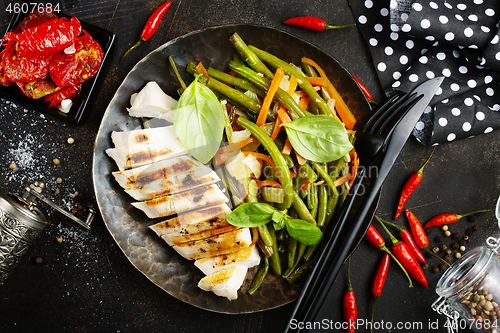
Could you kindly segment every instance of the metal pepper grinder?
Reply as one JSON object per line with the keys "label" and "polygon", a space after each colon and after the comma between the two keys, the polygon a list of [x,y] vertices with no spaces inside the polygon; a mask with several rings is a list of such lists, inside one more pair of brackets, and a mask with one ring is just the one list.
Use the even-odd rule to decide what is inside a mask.
{"label": "metal pepper grinder", "polygon": [[8,277],[20,260],[22,256],[34,242],[44,229],[48,223],[45,217],[42,213],[36,206],[36,200],[39,199],[78,223],[88,230],[95,214],[94,210],[90,209],[86,221],[82,221],[46,198],[42,194],[46,185],[41,181],[36,181],[28,187],[22,197],[10,193],[4,194],[0,194],[0,285],[3,285]]}

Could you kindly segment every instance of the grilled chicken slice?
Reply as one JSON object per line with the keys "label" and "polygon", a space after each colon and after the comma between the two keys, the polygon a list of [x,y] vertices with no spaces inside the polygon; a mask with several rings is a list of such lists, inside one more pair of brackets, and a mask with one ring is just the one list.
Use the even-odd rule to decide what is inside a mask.
{"label": "grilled chicken slice", "polygon": [[206,291],[211,291],[220,296],[225,297],[230,300],[234,300],[237,299],[237,291],[242,285],[245,279],[248,267],[240,265],[235,265],[235,266],[222,270],[210,275],[206,276],[199,281],[198,287]]}
{"label": "grilled chicken slice", "polygon": [[153,183],[160,179],[166,180],[179,174],[183,174],[200,168],[212,170],[188,155],[183,155],[171,159],[163,160],[139,167],[122,171],[116,171],[112,173],[115,179],[121,187],[127,190],[129,189],[149,187],[149,184]]}
{"label": "grilled chicken slice", "polygon": [[195,241],[185,243],[173,246],[173,247],[180,255],[189,260],[198,259],[215,256],[222,255],[240,250],[241,249],[250,246],[252,242],[251,234],[248,228],[243,228],[220,234],[207,238]]}
{"label": "grilled chicken slice", "polygon": [[111,134],[111,138],[115,148],[140,144],[162,142],[168,142],[173,139],[177,138],[173,124],[172,126],[167,126],[144,129],[133,130],[127,131],[113,131]]}
{"label": "grilled chicken slice", "polygon": [[187,191],[174,194],[168,196],[164,196],[147,201],[139,202],[133,202],[132,205],[141,210],[151,219],[155,218],[164,217],[204,207],[226,203],[228,199],[216,184],[195,188]]}
{"label": "grilled chicken slice", "polygon": [[260,263],[260,256],[257,248],[254,243],[250,246],[235,252],[223,255],[212,257],[207,257],[200,259],[196,260],[194,264],[206,275],[210,275],[219,271],[236,265],[240,265],[245,266],[249,268],[256,266]]}
{"label": "grilled chicken slice", "polygon": [[149,164],[158,161],[173,158],[179,156],[188,154],[188,152],[180,142],[177,137],[169,141],[144,144],[136,144],[132,145],[106,149],[105,151],[116,163],[120,171]]}
{"label": "grilled chicken slice", "polygon": [[173,237],[177,237],[185,235],[190,235],[200,233],[204,231],[230,225],[227,221],[227,217],[231,211],[229,207],[225,204],[214,206],[197,210],[182,214],[171,219],[154,224],[149,227],[152,230],[159,236],[162,237],[169,234],[173,234]]}

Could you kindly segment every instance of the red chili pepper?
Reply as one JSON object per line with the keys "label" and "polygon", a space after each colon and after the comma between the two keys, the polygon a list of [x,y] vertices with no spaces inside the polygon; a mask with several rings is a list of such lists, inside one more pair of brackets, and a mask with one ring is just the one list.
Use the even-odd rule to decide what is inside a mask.
{"label": "red chili pepper", "polygon": [[134,49],[150,38],[156,31],[159,25],[161,20],[165,13],[171,5],[171,1],[166,2],[156,9],[154,13],[150,16],[143,29],[139,40],[137,43],[124,53],[120,60],[120,63],[124,58],[124,57]]}
{"label": "red chili pepper", "polygon": [[405,243],[396,239],[389,231],[384,224],[380,222],[382,226],[391,239],[393,246],[391,247],[391,251],[395,256],[403,265],[410,275],[414,279],[426,288],[428,288],[428,282],[422,269],[418,262],[413,255]]}
{"label": "red chili pepper", "polygon": [[442,214],[434,217],[427,222],[424,227],[425,228],[442,225],[455,223],[456,222],[463,217],[487,211],[488,210],[480,210],[478,211],[477,211],[461,215],[455,214]]}
{"label": "red chili pepper", "polygon": [[373,98],[371,94],[364,84],[362,83],[360,79],[358,79],[355,75],[351,74],[356,81],[359,85],[361,89],[367,98],[371,101],[373,101]]}
{"label": "red chili pepper", "polygon": [[3,44],[10,39],[19,43],[17,51],[21,57],[29,58],[33,57],[51,55],[73,44],[77,37],[81,32],[81,24],[77,18],[73,17],[71,19],[63,18],[56,18],[44,23],[25,29],[18,33],[10,32],[6,34],[1,43]]}
{"label": "red chili pepper", "polygon": [[412,253],[419,262],[426,263],[425,259],[422,253],[421,253],[409,231],[405,228],[401,226],[395,224],[384,220],[380,218],[376,215],[375,217],[378,221],[387,225],[389,225],[396,229],[403,242],[405,242]]}
{"label": "red chili pepper", "polygon": [[344,319],[348,325],[347,332],[354,333],[355,329],[355,326],[357,318],[357,307],[355,297],[351,283],[350,276],[350,257],[347,264],[347,279],[348,289],[344,296],[343,301],[343,311]]}
{"label": "red chili pepper", "polygon": [[434,253],[428,248],[429,242],[428,238],[421,224],[414,214],[406,208],[405,212],[411,227],[412,233],[416,243],[418,247],[424,250],[428,253],[432,255],[440,260],[450,267],[452,266],[443,259]]}
{"label": "red chili pepper", "polygon": [[337,26],[333,26],[326,23],[323,19],[315,17],[309,16],[303,16],[287,19],[283,23],[288,25],[295,26],[314,31],[321,32],[327,29],[335,29],[353,26],[356,24],[352,24]]}
{"label": "red chili pepper", "polygon": [[423,172],[424,168],[429,161],[433,154],[435,146],[430,155],[422,166],[408,178],[402,189],[397,209],[394,219],[397,219],[402,211],[406,202],[411,194],[416,188],[420,183],[423,177]]}
{"label": "red chili pepper", "polygon": [[[383,287],[385,283],[386,278],[390,263],[390,257],[388,253],[384,253],[380,261],[374,277],[372,283],[371,291],[372,293],[371,317],[372,325],[374,320],[374,313],[375,303],[380,296],[382,292]],[[372,329],[369,331],[372,332]]]}
{"label": "red chili pepper", "polygon": [[371,223],[365,235],[365,238],[375,247],[386,253],[391,256],[391,257],[399,266],[403,271],[409,281],[409,287],[413,287],[412,281],[406,270],[403,266],[390,250],[385,246],[385,240],[375,228]]}

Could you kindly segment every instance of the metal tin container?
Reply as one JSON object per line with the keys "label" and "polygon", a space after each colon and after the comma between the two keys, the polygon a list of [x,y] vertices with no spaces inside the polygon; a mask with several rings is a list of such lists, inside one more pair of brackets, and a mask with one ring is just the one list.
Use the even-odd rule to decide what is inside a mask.
{"label": "metal tin container", "polygon": [[12,194],[0,195],[0,286],[4,283],[25,252],[45,228],[47,221],[44,215],[35,207],[29,202],[22,198]]}

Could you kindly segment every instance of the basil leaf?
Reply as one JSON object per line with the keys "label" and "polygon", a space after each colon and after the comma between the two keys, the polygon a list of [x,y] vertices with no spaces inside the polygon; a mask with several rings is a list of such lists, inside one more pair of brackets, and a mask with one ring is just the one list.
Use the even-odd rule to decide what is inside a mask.
{"label": "basil leaf", "polygon": [[325,115],[313,115],[300,118],[288,123],[284,123],[280,126],[285,126],[286,132],[292,146],[301,156],[308,160],[320,163],[333,161],[337,160],[346,154],[352,149],[352,145],[349,141],[347,132],[342,123],[333,117]]}
{"label": "basil leaf", "polygon": [[227,218],[228,223],[235,226],[240,227],[257,227],[265,224],[272,220],[274,212],[277,211],[273,207],[267,204],[255,202],[249,202],[243,204],[239,206],[230,213]]}
{"label": "basil leaf", "polygon": [[221,105],[212,90],[199,83],[197,77],[186,89],[182,94],[177,105],[177,110],[174,117],[174,127],[177,135],[180,141],[189,152],[198,160],[203,163],[207,163],[215,154],[219,148],[223,133],[224,127],[224,112]]}
{"label": "basil leaf", "polygon": [[322,233],[320,229],[316,226],[303,220],[297,219],[286,220],[286,228],[290,236],[295,239],[299,242],[305,245],[313,245],[319,242],[322,237]]}

